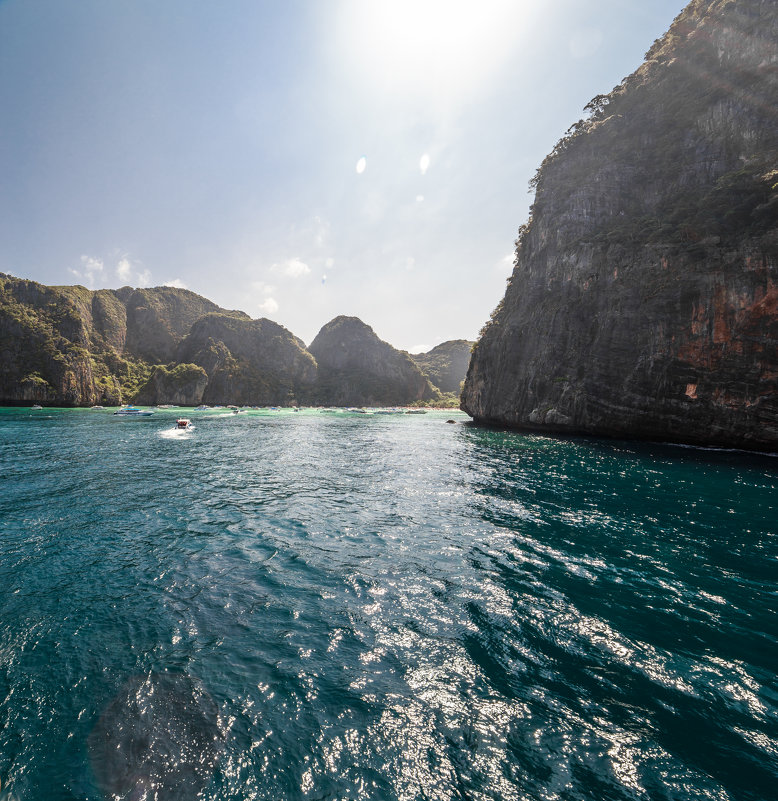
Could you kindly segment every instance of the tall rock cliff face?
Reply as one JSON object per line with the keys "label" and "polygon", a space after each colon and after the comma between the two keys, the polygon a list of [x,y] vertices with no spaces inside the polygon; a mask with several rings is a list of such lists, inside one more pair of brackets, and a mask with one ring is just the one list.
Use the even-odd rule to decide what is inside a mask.
{"label": "tall rock cliff face", "polygon": [[267,319],[254,320],[221,314],[208,314],[197,321],[178,348],[177,359],[199,365],[209,376],[202,398],[202,402],[260,405],[307,402],[317,375],[316,363],[302,341],[282,326]]}
{"label": "tall rock cliff face", "polygon": [[186,290],[167,287],[92,291],[80,286],[49,287],[0,273],[0,405],[38,402],[48,405],[76,406],[125,403],[195,405],[208,404],[288,405],[292,404],[363,405],[405,404],[421,400],[441,400],[440,392],[430,384],[410,357],[380,340],[369,327],[355,318],[338,318],[323,328],[312,347],[321,360],[319,364],[301,340],[281,325],[266,319],[253,320],[242,312],[224,310],[207,299]]}
{"label": "tall rock cliff face", "polygon": [[318,375],[315,396],[318,402],[334,405],[390,405],[404,404],[435,398],[436,392],[408,354],[397,350],[379,338],[370,327],[355,317],[339,316],[324,326],[308,348],[318,363]]}
{"label": "tall rock cliff face", "polygon": [[154,367],[148,380],[140,389],[133,399],[134,404],[151,405],[166,403],[183,406],[193,406],[201,403],[205,389],[208,384],[208,376],[205,370],[197,364],[179,364],[169,368],[161,364]]}
{"label": "tall rock cliff face", "polygon": [[0,274],[0,398],[41,403],[59,402],[74,405],[94,402],[96,391],[89,351],[89,322],[82,317],[76,304],[54,288]]}
{"label": "tall rock cliff face", "polygon": [[514,271],[505,296],[475,347],[462,397],[462,408],[479,421],[529,429],[578,432],[756,449],[778,450],[778,39],[778,3],[771,0],[694,0],[646,55],[647,61],[609,95],[597,97],[586,107],[591,116],[573,127],[539,168],[531,220],[519,230]]}
{"label": "tall rock cliff face", "polygon": [[411,355],[412,360],[416,363],[431,383],[443,392],[459,394],[468,369],[472,349],[475,343],[467,340],[449,340],[424,353]]}
{"label": "tall rock cliff face", "polygon": [[[195,397],[200,381],[187,374],[171,371],[159,372],[150,384],[153,365],[173,361],[178,345],[196,321],[206,314],[215,311],[248,320],[243,312],[226,312],[210,301],[187,290],[167,287],[92,291],[80,286],[49,287],[0,273],[0,403],[38,402],[54,405],[112,405],[157,395],[151,389],[168,390],[176,397]],[[178,378],[186,384],[186,389],[174,385]]]}
{"label": "tall rock cliff face", "polygon": [[[174,358],[178,343],[187,335],[194,323],[206,314],[224,311],[214,303],[190,291],[169,287],[158,287],[151,289],[136,289],[126,301],[126,340],[125,349],[132,355],[153,363],[167,362]],[[235,316],[248,320],[248,316],[241,312],[231,312]]]}

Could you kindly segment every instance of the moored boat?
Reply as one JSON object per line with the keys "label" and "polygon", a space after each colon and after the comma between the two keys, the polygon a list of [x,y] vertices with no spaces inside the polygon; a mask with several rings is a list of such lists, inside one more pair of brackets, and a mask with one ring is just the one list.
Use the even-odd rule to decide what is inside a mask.
{"label": "moored boat", "polygon": [[146,410],[133,406],[124,406],[113,413],[116,415],[134,417],[144,417],[153,415],[155,413],[150,410]]}

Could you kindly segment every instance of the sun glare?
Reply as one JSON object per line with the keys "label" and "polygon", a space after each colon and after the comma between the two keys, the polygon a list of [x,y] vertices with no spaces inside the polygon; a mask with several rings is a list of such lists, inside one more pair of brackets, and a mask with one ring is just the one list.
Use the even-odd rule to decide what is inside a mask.
{"label": "sun glare", "polygon": [[526,32],[534,4],[520,0],[360,0],[345,3],[344,30],[349,50],[355,55],[360,73],[382,84],[383,88],[404,91],[443,91],[469,88],[487,76]]}

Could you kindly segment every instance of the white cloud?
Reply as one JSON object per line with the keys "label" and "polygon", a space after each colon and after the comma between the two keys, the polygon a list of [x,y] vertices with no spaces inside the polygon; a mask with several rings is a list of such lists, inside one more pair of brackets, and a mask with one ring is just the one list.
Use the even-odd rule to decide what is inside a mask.
{"label": "white cloud", "polygon": [[427,353],[434,347],[427,344],[417,344],[419,345],[414,345],[410,347],[409,352],[413,354]]}
{"label": "white cloud", "polygon": [[274,285],[270,284],[260,281],[255,281],[250,285],[255,292],[263,294],[266,296],[272,295],[276,292],[276,288]]}
{"label": "white cloud", "polygon": [[271,315],[277,312],[279,308],[279,305],[275,299],[271,297],[267,297],[262,303],[258,304],[257,308],[262,314],[267,315]]}
{"label": "white cloud", "polygon": [[150,286],[151,282],[151,272],[147,269],[137,275],[137,281],[139,287],[146,287]]}
{"label": "white cloud", "polygon": [[85,273],[89,274],[103,271],[104,266],[102,260],[97,258],[84,255],[81,256],[82,267]]}
{"label": "white cloud", "polygon": [[128,258],[124,256],[118,263],[116,269],[116,274],[119,279],[124,282],[130,281],[132,272],[132,266]]}
{"label": "white cloud", "polygon": [[310,267],[298,257],[294,257],[284,262],[272,265],[271,270],[276,273],[284,275],[293,278],[298,278],[311,273]]}
{"label": "white cloud", "polygon": [[81,269],[68,268],[68,271],[80,281],[83,281],[88,288],[94,288],[96,277],[101,275],[104,269],[104,265],[102,260],[98,258],[86,255],[80,256],[81,265]]}
{"label": "white cloud", "polygon": [[325,260],[325,266],[329,269],[331,269],[334,265],[334,259],[330,257]]}
{"label": "white cloud", "polygon": [[419,167],[420,171],[422,175],[425,175],[430,165],[430,156],[426,153],[420,158]]}
{"label": "white cloud", "polygon": [[184,289],[188,288],[186,284],[179,278],[175,278],[175,279],[165,282],[163,286],[179,288]]}
{"label": "white cloud", "polygon": [[364,173],[365,169],[366,169],[367,161],[365,156],[361,156],[357,162],[355,168],[357,173],[360,174]]}
{"label": "white cloud", "polygon": [[[122,255],[116,264],[115,269],[115,275],[124,285],[134,285],[140,287],[147,287],[151,285],[152,281],[152,275],[149,269],[140,269],[141,263],[135,262],[127,255]],[[165,284],[172,286],[179,286],[185,288],[185,286],[178,278]]]}
{"label": "white cloud", "polygon": [[499,260],[494,267],[495,271],[507,276],[512,275],[515,253],[511,251]]}

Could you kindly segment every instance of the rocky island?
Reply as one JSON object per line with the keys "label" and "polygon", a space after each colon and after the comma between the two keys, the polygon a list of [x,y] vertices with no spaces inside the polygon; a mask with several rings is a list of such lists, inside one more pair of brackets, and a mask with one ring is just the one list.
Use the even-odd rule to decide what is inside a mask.
{"label": "rocky island", "polygon": [[607,95],[595,97],[586,107],[589,116],[573,126],[544,161],[533,182],[536,192],[529,222],[519,230],[512,276],[505,294],[474,349],[462,397],[462,408],[480,422],[539,431],[572,432],[762,450],[778,450],[778,42],[778,4],[773,0],[693,0],[648,52],[644,64]]}
{"label": "rocky island", "polygon": [[[117,405],[123,403],[193,405],[206,404],[277,405],[311,404],[351,406],[457,402],[448,386],[463,381],[468,363],[461,358],[445,373],[433,369],[428,376],[422,364],[438,364],[431,352],[415,358],[381,340],[370,327],[356,317],[337,317],[322,328],[310,347],[284,327],[268,319],[252,319],[244,312],[225,309],[189,290],[170,287],[89,290],[80,286],[51,287],[0,273],[0,404],[35,403],[64,406]],[[447,353],[457,344],[445,343],[437,347]]]}

